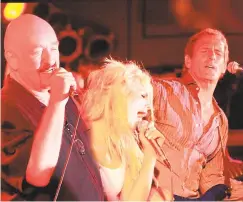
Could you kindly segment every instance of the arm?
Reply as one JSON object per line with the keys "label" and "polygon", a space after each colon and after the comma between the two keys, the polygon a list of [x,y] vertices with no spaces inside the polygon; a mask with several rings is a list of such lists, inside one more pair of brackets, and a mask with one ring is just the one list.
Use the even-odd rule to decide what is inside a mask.
{"label": "arm", "polygon": [[33,185],[38,186],[46,186],[49,182],[58,160],[61,145],[65,111],[65,106],[69,96],[70,86],[76,86],[75,80],[71,73],[61,68],[56,71],[51,80],[51,93],[49,103],[43,115],[40,123],[35,133],[29,161],[26,172],[26,176],[27,182]]}
{"label": "arm", "polygon": [[148,155],[144,155],[144,157],[141,169],[137,178],[138,179],[132,180],[132,179],[127,169],[126,174],[125,181],[121,194],[121,200],[128,201],[130,200],[135,201],[142,201],[147,200],[151,188],[154,171],[154,168],[156,160],[155,158]]}
{"label": "arm", "polygon": [[134,183],[133,184],[130,193],[127,197],[128,198],[123,198],[123,200],[140,201],[152,201],[156,200],[162,201],[173,200],[173,196],[169,190],[166,190],[159,187],[157,188],[151,186],[152,184],[152,180],[154,176],[154,169],[155,163],[153,159],[152,160],[150,156],[145,156],[144,159],[143,163],[142,168],[138,177]]}
{"label": "arm", "polygon": [[[129,179],[130,176],[126,177],[125,183],[122,192],[122,200],[144,200],[153,199],[157,199],[162,200],[167,199],[171,199],[171,195],[169,191],[163,190],[160,192],[157,191],[159,190],[151,189],[152,182],[154,175],[154,169],[156,161],[156,155],[154,152],[154,150],[146,139],[142,139],[144,135],[140,135],[139,139],[142,143],[144,149],[143,150],[144,156],[141,169],[139,175],[136,180]],[[171,83],[164,86],[162,81],[160,82],[153,81],[153,102],[156,119],[161,119],[161,115],[165,110],[165,104],[167,100],[167,96],[171,93]],[[139,130],[140,134],[145,134],[144,128]],[[151,134],[146,132],[146,137],[149,138]],[[164,142],[164,136],[162,139]]]}
{"label": "arm", "polygon": [[48,184],[57,162],[61,145],[64,119],[65,109],[65,105],[51,103],[46,109],[39,125],[35,134],[30,157],[26,172],[26,178],[27,182],[33,185],[38,186],[45,186]]}
{"label": "arm", "polygon": [[[125,185],[122,191],[122,200],[147,200],[151,190],[152,181],[154,176],[154,170],[156,162],[157,156],[156,150],[153,147],[151,143],[147,139],[150,133],[151,133],[155,130],[150,130],[150,123],[146,121],[142,121],[139,125],[138,127],[139,133],[139,143],[143,149],[143,155],[144,153],[142,164],[138,175],[136,179],[134,181],[130,176],[126,176],[125,183]],[[138,146],[139,145],[135,144],[135,148],[141,153],[142,152]],[[129,162],[131,163],[129,164],[133,163],[135,162]]]}
{"label": "arm", "polygon": [[242,175],[243,175],[243,162],[242,160],[238,160],[231,158],[230,154],[229,153],[227,147],[226,149],[226,155],[227,159],[226,161],[226,165],[225,165],[228,170],[229,170],[229,174],[231,178],[236,178]]}
{"label": "arm", "polygon": [[[60,147],[61,137],[53,135],[49,137],[43,137],[42,135],[50,131],[55,131],[48,128],[52,128],[51,120],[48,115],[52,118],[60,119],[60,113],[53,113],[53,116],[48,114],[48,109],[46,110],[47,114],[43,114],[44,124],[39,124],[40,128],[35,135],[29,120],[26,119],[24,114],[21,113],[17,107],[12,104],[2,104],[1,123],[1,146],[2,174],[2,178],[5,182],[21,192],[24,192],[24,186],[28,186],[28,184],[36,186],[44,186],[48,184],[50,177],[52,173],[47,173],[46,167],[50,165],[50,168],[54,169],[58,156],[59,148],[55,146],[54,142],[53,145],[44,145],[51,141],[49,138],[53,137],[53,141],[55,141]],[[55,127],[62,130],[63,121],[62,119],[60,126]],[[35,176],[39,177],[36,181],[30,177]],[[32,167],[28,167],[31,163],[35,163]],[[34,143],[38,145],[32,145],[33,138],[34,139]],[[30,159],[31,156],[35,158],[34,161]],[[45,124],[48,125],[44,131]],[[43,148],[47,150],[46,152],[43,152]],[[48,152],[48,146],[50,150]],[[56,139],[59,138],[60,140]]]}
{"label": "arm", "polygon": [[[203,172],[200,183],[200,189],[203,195],[208,189],[209,189],[215,185],[218,184],[224,184],[225,182],[225,178],[223,174],[223,168],[222,170],[223,164],[224,163],[221,164],[219,163],[223,161],[222,152],[219,152],[211,162],[207,164]],[[232,189],[230,198],[227,200],[235,200],[240,201],[238,200],[243,200],[243,191],[242,193],[243,187],[243,182],[230,179],[230,182]]]}
{"label": "arm", "polygon": [[231,195],[229,200],[242,200],[243,198],[243,183],[229,178],[230,176],[230,171],[227,167],[227,163],[229,160],[229,156],[227,151],[226,150],[226,145],[228,137],[228,124],[227,119],[224,115],[223,119],[223,123],[221,127],[222,127],[220,131],[222,136],[222,145],[225,156],[224,156],[221,148],[213,158],[212,160],[207,163],[205,168],[203,169],[200,181],[200,190],[203,195],[208,189],[218,184],[226,184],[231,186],[232,188]]}
{"label": "arm", "polygon": [[[25,192],[26,191],[23,186],[25,178],[26,169],[30,153],[31,146],[33,138],[33,132],[28,120],[26,120],[24,115],[19,111],[19,109],[8,102],[2,100],[1,107],[2,105],[1,116],[1,168],[2,192],[7,196],[6,200],[10,200],[11,195],[8,195],[9,191],[9,186],[21,192]],[[7,185],[7,189],[5,189]]]}
{"label": "arm", "polygon": [[218,184],[224,184],[224,180],[223,169],[223,156],[221,150],[219,150],[215,157],[209,162],[207,163],[205,167],[202,171],[200,182],[200,190],[202,194],[203,194],[209,189],[215,185]]}
{"label": "arm", "polygon": [[169,190],[165,189],[161,190],[163,189],[159,188],[160,189],[152,187],[148,200],[149,201],[172,201],[174,200],[173,195]]}
{"label": "arm", "polygon": [[[142,161],[142,163],[141,167],[139,171],[134,177],[136,176],[136,179],[132,178],[129,172],[130,171],[131,173],[131,169],[127,169],[126,172],[125,182],[121,193],[121,199],[124,200],[133,200],[131,201],[137,200],[141,201],[142,200],[147,200],[151,188],[153,176],[154,176],[154,169],[156,161],[156,153],[152,146],[149,142],[146,137],[145,137],[148,132],[147,128],[148,130],[149,123],[145,121],[140,124],[139,128],[138,139],[139,137],[138,143],[137,143],[134,138],[134,147],[133,151],[135,151],[130,155],[134,155],[135,159],[129,161],[131,162],[127,162],[128,166],[133,167],[132,163],[133,164],[137,163],[133,161],[137,161],[139,162],[137,155],[134,153],[136,153],[140,154],[140,158],[143,156]],[[142,147],[143,151],[143,155],[141,150],[140,149],[138,144]]]}
{"label": "arm", "polygon": [[205,167],[202,171],[202,173],[200,181],[200,190],[203,194],[209,189],[215,185],[220,184],[225,184],[224,167],[224,156],[223,151],[225,154],[227,140],[228,136],[228,123],[226,118],[224,115],[223,119],[223,123],[220,129],[219,128],[220,141],[218,146],[219,148],[215,156],[208,162],[207,162]]}

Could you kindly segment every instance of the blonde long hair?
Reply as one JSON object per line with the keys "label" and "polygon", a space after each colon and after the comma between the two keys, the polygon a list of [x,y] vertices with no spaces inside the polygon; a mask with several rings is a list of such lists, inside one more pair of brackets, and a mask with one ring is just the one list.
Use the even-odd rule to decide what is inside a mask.
{"label": "blonde long hair", "polygon": [[148,95],[151,111],[153,111],[152,103],[153,95],[153,91],[151,83],[151,78],[149,74],[137,64],[131,61],[123,62],[112,59],[105,59],[104,64],[100,69],[93,72],[89,75],[87,82],[87,89],[82,98],[81,110],[87,120],[91,122],[103,118],[107,125],[106,140],[108,146],[109,152],[117,152],[123,160],[124,158],[127,165],[131,172],[132,178],[136,178],[141,166],[142,154],[138,147],[134,137],[134,132],[131,128],[128,122],[128,112],[127,114],[128,97],[134,90],[134,84],[138,82],[144,89]]}

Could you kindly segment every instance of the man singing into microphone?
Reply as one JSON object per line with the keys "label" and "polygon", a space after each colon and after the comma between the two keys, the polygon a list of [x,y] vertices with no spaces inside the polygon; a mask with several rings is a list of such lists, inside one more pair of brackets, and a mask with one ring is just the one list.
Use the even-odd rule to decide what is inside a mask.
{"label": "man singing into microphone", "polygon": [[[226,70],[229,55],[228,46],[226,39],[220,31],[212,29],[205,29],[191,37],[186,46],[185,51],[185,70],[181,79],[175,80],[163,80],[159,82],[154,82],[154,97],[155,123],[156,128],[165,136],[165,141],[162,147],[171,165],[172,171],[163,164],[158,163],[157,167],[160,172],[159,179],[160,186],[169,190],[174,193],[175,200],[191,200],[200,198],[203,200],[220,200],[224,199],[235,200],[243,199],[243,183],[230,179],[226,164],[229,158],[226,157],[226,146],[228,135],[228,123],[225,115],[218,105],[213,96],[214,91],[218,81],[224,74]],[[229,187],[232,187],[231,196],[230,191]],[[231,198],[226,198],[227,194]]]}
{"label": "man singing into microphone", "polygon": [[[75,89],[76,83],[71,73],[59,67],[59,58],[58,41],[55,33],[51,26],[45,21],[38,17],[30,14],[25,14],[9,23],[5,34],[4,45],[5,56],[9,69],[9,75],[1,92],[1,155],[2,166],[1,169],[1,200],[10,200],[49,201],[54,199],[67,158],[72,137],[76,128],[76,124],[78,120],[78,112],[72,99],[69,99],[69,92],[71,87]],[[104,199],[100,177],[97,169],[86,149],[88,143],[83,134],[85,130],[81,120],[77,126],[77,134],[75,143],[73,147],[59,194],[56,200],[77,201],[100,200]]]}

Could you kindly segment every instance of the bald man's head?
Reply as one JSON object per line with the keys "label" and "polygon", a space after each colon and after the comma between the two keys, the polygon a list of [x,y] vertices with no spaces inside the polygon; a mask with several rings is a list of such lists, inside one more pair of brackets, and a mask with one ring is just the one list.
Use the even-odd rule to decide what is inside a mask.
{"label": "bald man's head", "polygon": [[58,40],[54,30],[46,21],[34,15],[30,14],[25,14],[10,22],[8,26],[5,34],[4,43],[5,55],[8,65],[10,71],[10,75],[16,80],[27,88],[38,90],[44,88],[48,88],[48,80],[51,75],[47,70],[55,68],[59,68],[59,59]]}
{"label": "bald man's head", "polygon": [[20,48],[20,49],[30,41],[33,36],[39,36],[42,34],[43,36],[48,33],[50,33],[54,34],[54,31],[50,24],[49,24],[44,20],[34,15],[30,14],[25,14],[23,15],[22,15],[18,18],[10,22],[6,30],[4,40],[4,47],[5,51],[15,51]]}

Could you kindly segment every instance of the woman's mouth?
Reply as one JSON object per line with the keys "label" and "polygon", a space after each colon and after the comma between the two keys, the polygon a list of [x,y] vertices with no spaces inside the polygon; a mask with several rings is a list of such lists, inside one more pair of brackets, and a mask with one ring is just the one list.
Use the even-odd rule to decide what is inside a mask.
{"label": "woman's mouth", "polygon": [[138,118],[142,118],[146,117],[147,113],[148,112],[140,111],[137,113]]}

